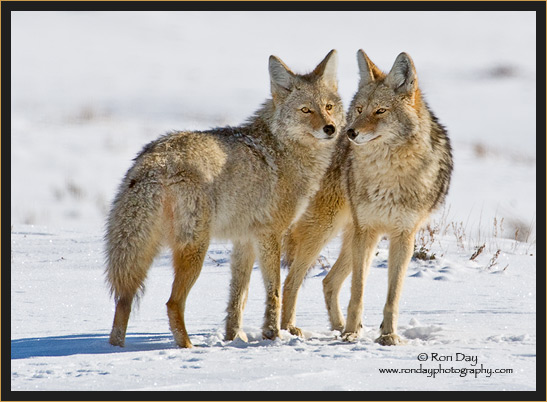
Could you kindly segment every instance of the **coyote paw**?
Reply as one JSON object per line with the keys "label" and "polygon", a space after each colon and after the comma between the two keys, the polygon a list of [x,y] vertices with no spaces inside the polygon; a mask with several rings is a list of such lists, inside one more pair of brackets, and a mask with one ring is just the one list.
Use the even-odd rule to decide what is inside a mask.
{"label": "coyote paw", "polygon": [[184,340],[178,341],[180,340],[175,340],[177,345],[181,348],[185,348],[190,349],[188,348],[193,348],[193,347],[192,343],[188,340]]}
{"label": "coyote paw", "polygon": [[239,339],[247,343],[248,342],[248,338],[246,334],[243,330],[239,330],[237,331],[236,331],[231,334],[227,334],[225,338],[226,341],[231,341]]}
{"label": "coyote paw", "polygon": [[390,346],[401,345],[405,343],[397,334],[393,333],[389,334],[386,334],[382,335],[375,340],[376,343],[378,343],[383,346]]}
{"label": "coyote paw", "polygon": [[193,348],[193,346],[190,340],[187,335],[183,335],[178,331],[171,331],[173,332],[174,340],[178,347],[183,348]]}
{"label": "coyote paw", "polygon": [[249,342],[249,338],[247,338],[247,334],[241,329],[236,329],[232,330],[226,330],[226,335],[223,340],[230,341],[235,341],[236,339],[240,339],[244,342]]}
{"label": "coyote paw", "polygon": [[291,335],[297,336],[302,338],[303,336],[302,330],[299,328],[293,325],[289,325],[287,328],[287,329]]}
{"label": "coyote paw", "polygon": [[273,340],[278,337],[279,337],[279,329],[275,329],[267,328],[268,329],[263,329],[262,336],[263,334],[263,339],[268,339]]}
{"label": "coyote paw", "polygon": [[115,329],[113,329],[110,335],[109,342],[111,345],[115,346],[124,347],[125,341],[125,333],[122,331]]}
{"label": "coyote paw", "polygon": [[342,333],[342,340],[345,342],[357,342],[357,341],[359,338],[359,332],[346,332]]}

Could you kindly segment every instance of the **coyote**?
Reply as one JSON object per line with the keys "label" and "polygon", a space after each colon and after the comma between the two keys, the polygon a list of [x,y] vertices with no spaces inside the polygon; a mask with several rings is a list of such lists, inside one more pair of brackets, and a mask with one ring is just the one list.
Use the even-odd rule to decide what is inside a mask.
{"label": "coyote", "polygon": [[[359,87],[350,105],[345,135],[341,135],[337,141],[337,151],[316,195],[299,221],[292,225],[284,239],[284,258],[290,269],[284,284],[281,328],[301,337],[301,331],[295,325],[295,308],[297,293],[307,271],[316,259],[323,246],[343,228],[343,237],[340,255],[323,282],[325,299],[332,329],[341,331],[343,340],[353,341],[358,338],[362,320],[364,286],[377,244],[383,234],[390,239],[388,269],[388,291],[380,337],[375,341],[383,345],[396,345],[402,341],[396,333],[399,301],[405,273],[413,252],[415,234],[434,209],[443,203],[448,190],[452,169],[451,147],[446,131],[426,104],[421,94],[413,61],[407,53],[401,53],[396,59],[390,72],[386,75],[360,50],[357,54],[360,77]],[[352,271],[351,294],[346,323],[339,307],[338,298],[343,281]]]}
{"label": "coyote", "polygon": [[200,273],[211,238],[229,239],[233,241],[231,291],[226,328],[226,339],[246,338],[241,329],[241,314],[246,301],[249,279],[256,253],[263,274],[267,297],[263,336],[272,339],[279,335],[280,297],[280,253],[283,234],[305,209],[309,201],[318,189],[322,177],[329,165],[339,131],[345,122],[345,114],[337,89],[337,54],[333,49],[312,72],[304,75],[294,74],[278,57],[270,56],[269,69],[272,95],[250,119],[239,127],[216,128],[208,131],[176,132],[162,136],[144,147],[123,179],[112,205],[106,225],[106,278],[116,302],[116,309],[110,339],[111,345],[124,346],[126,330],[133,300],[143,292],[147,271],[162,245],[170,246],[175,274],[167,309],[170,327],[177,345],[184,348],[192,347],[184,322],[184,312],[187,295]]}

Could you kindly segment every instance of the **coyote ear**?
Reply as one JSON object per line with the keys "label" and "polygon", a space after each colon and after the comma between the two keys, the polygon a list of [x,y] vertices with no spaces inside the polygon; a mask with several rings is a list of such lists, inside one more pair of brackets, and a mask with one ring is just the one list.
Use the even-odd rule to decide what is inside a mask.
{"label": "coyote ear", "polygon": [[337,90],[337,81],[336,74],[338,62],[337,59],[337,51],[333,48],[327,55],[319,65],[314,69],[313,73],[321,77],[321,78],[326,85],[331,87]]}
{"label": "coyote ear", "polygon": [[269,59],[269,70],[271,85],[271,91],[274,96],[278,94],[286,93],[291,90],[294,82],[294,73],[277,57],[272,55]]}
{"label": "coyote ear", "polygon": [[369,83],[385,77],[385,75],[368,57],[361,48],[357,53],[357,58],[359,70],[360,78],[359,87],[360,87]]}
{"label": "coyote ear", "polygon": [[403,52],[398,55],[391,70],[386,78],[385,83],[393,88],[397,92],[401,92],[411,94],[415,92],[418,86],[417,74],[412,60],[409,55]]}

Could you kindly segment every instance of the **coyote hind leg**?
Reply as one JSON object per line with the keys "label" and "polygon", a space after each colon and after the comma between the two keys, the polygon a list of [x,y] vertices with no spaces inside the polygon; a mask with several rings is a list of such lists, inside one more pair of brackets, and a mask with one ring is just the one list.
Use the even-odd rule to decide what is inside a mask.
{"label": "coyote hind leg", "polygon": [[108,263],[106,272],[107,278],[116,301],[116,305],[114,319],[109,341],[114,346],[124,347],[125,343],[126,332],[133,301],[139,291],[142,291],[147,272],[159,250],[159,237],[157,228],[153,228],[150,235],[141,243],[136,242],[134,238],[120,242],[108,241]]}
{"label": "coyote hind leg", "polygon": [[302,331],[295,325],[296,317],[296,306],[298,293],[308,271],[316,260],[322,249],[339,230],[348,218],[347,210],[340,204],[333,205],[319,196],[309,208],[306,214],[297,224],[286,238],[285,246],[289,251],[290,270],[284,282],[283,291],[281,329],[287,329],[293,335],[302,337]]}
{"label": "coyote hind leg", "polygon": [[121,347],[125,346],[125,341],[126,331],[131,310],[131,306],[134,296],[121,298],[117,301],[113,325],[110,336],[109,341],[111,345]]}
{"label": "coyote hind leg", "polygon": [[167,311],[171,330],[178,346],[182,348],[191,348],[192,344],[190,340],[185,326],[184,315],[186,300],[189,292],[200,274],[209,243],[208,239],[195,244],[191,244],[179,249],[175,248],[173,252],[173,261],[175,272],[175,277],[170,298],[167,303]]}
{"label": "coyote hind leg", "polygon": [[283,288],[282,311],[281,328],[287,330],[293,335],[303,337],[302,330],[295,326],[296,314],[296,305],[298,292],[302,284],[309,269],[313,264],[323,245],[323,242],[315,242],[315,247],[310,250],[303,251],[301,246],[297,251],[293,262],[290,267],[289,273],[285,280]]}
{"label": "coyote hind leg", "polygon": [[326,305],[331,326],[331,330],[336,330],[343,332],[345,325],[345,320],[339,304],[339,296],[341,288],[345,280],[352,271],[352,257],[353,227],[349,225],[344,232],[342,245],[340,255],[327,275],[323,280],[323,291]]}

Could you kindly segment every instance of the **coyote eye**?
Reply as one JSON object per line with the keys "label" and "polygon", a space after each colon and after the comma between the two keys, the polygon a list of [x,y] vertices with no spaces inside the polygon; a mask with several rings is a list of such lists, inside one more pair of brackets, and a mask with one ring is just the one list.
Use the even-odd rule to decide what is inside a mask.
{"label": "coyote eye", "polygon": [[358,106],[356,109],[359,114],[361,114],[363,109],[361,106]]}
{"label": "coyote eye", "polygon": [[333,106],[332,104],[327,104],[325,108],[327,109],[325,110],[331,110]]}
{"label": "coyote eye", "polygon": [[309,113],[311,112],[309,108],[305,107],[301,108],[301,111],[304,113]]}
{"label": "coyote eye", "polygon": [[380,108],[376,110],[375,114],[382,114],[386,112],[386,109],[384,108]]}

